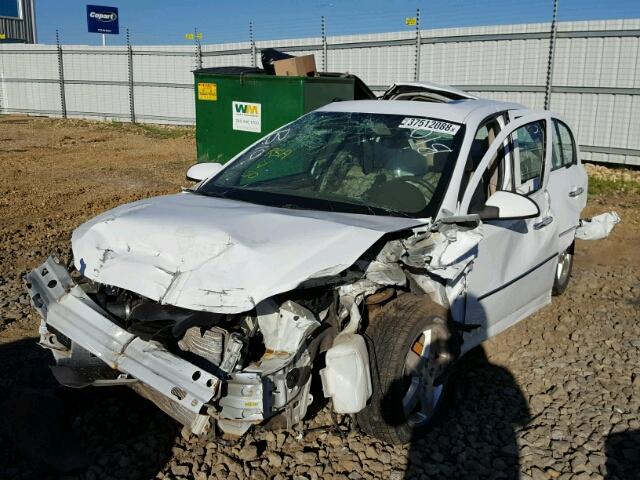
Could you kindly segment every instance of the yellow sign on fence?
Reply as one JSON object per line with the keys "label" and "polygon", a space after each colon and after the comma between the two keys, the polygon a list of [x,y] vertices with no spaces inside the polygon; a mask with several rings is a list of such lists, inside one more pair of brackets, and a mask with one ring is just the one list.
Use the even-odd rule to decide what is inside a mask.
{"label": "yellow sign on fence", "polygon": [[185,34],[185,38],[188,40],[194,40],[196,37],[199,41],[200,40],[203,38],[203,34],[200,32],[198,32],[197,35],[193,33],[191,33]]}
{"label": "yellow sign on fence", "polygon": [[7,38],[6,34],[2,33],[0,33],[0,40],[3,40]]}
{"label": "yellow sign on fence", "polygon": [[197,85],[198,99],[200,100],[213,101],[217,101],[217,84],[213,83],[198,83]]}
{"label": "yellow sign on fence", "polygon": [[417,18],[415,17],[409,17],[405,18],[405,24],[408,26],[416,26],[417,24]]}

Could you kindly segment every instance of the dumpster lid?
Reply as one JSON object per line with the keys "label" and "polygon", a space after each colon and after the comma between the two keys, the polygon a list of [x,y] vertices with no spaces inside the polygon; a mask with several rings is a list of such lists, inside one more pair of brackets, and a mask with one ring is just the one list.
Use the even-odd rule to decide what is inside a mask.
{"label": "dumpster lid", "polygon": [[264,70],[256,67],[236,66],[226,66],[222,67],[210,67],[197,69],[192,72],[200,74],[202,73],[217,74],[238,74],[236,75],[245,74],[265,74]]}
{"label": "dumpster lid", "polygon": [[357,76],[352,74],[339,73],[333,72],[319,72],[319,77],[338,77],[345,78],[354,79],[354,100],[366,100],[377,99],[377,97],[371,90],[364,82],[364,81]]}
{"label": "dumpster lid", "polygon": [[[342,78],[354,80],[354,100],[365,100],[376,99],[377,97],[361,79],[357,75],[335,72],[318,72],[317,76],[321,78]],[[226,66],[224,67],[210,67],[193,70],[193,74],[218,74],[241,75],[251,74],[252,75],[262,75],[273,76],[263,69],[255,67],[237,66]]]}

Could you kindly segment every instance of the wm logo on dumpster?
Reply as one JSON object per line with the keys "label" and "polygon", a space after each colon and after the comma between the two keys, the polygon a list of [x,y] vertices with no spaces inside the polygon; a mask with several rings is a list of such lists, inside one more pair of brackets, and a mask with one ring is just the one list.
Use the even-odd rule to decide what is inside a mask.
{"label": "wm logo on dumpster", "polygon": [[232,128],[235,130],[258,133],[261,133],[261,104],[244,102],[232,101]]}
{"label": "wm logo on dumpster", "polygon": [[256,116],[260,114],[260,105],[258,104],[246,103],[234,102],[235,112],[237,113],[241,113],[243,114]]}

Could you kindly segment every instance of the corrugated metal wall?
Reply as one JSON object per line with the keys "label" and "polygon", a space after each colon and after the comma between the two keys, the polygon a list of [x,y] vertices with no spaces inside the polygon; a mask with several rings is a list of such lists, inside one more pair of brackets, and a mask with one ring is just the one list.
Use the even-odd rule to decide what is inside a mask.
{"label": "corrugated metal wall", "polygon": [[20,19],[16,19],[0,17],[0,33],[5,35],[7,40],[12,41],[18,41],[31,44],[36,42],[36,34],[35,29],[33,1],[31,0],[21,0],[22,18]]}
{"label": "corrugated metal wall", "polygon": [[[416,57],[419,53],[419,79],[454,85],[485,97],[518,102],[534,108],[543,108],[550,46],[549,24],[526,24],[450,29],[422,30],[420,48],[418,52],[414,31],[327,37],[327,58],[324,59],[322,38],[312,38],[257,42],[253,50],[250,42],[202,46],[200,58],[195,47],[131,47],[131,58],[126,47],[63,46],[60,51],[54,46],[0,45],[0,112],[61,116],[64,97],[67,117],[128,120],[132,118],[130,97],[132,84],[136,121],[190,124],[194,122],[193,78],[191,72],[200,61],[203,67],[253,64],[252,53],[266,47],[280,48],[294,54],[315,53],[318,68],[357,74],[375,90],[380,91],[397,81],[413,81],[416,74]],[[550,101],[551,109],[565,116],[578,134],[584,158],[596,161],[640,165],[640,19],[559,23]],[[133,78],[129,78],[128,60],[133,64]],[[65,77],[61,83],[61,66]]]}

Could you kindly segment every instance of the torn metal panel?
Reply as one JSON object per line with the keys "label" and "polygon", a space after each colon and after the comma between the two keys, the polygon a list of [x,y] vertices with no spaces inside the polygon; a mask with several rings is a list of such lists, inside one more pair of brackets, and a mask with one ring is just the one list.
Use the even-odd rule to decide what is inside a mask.
{"label": "torn metal panel", "polygon": [[420,232],[407,239],[389,242],[394,245],[387,248],[387,252],[395,251],[392,257],[388,257],[389,262],[395,257],[399,261],[408,266],[420,269],[425,269],[441,278],[450,280],[457,277],[477,255],[477,248],[483,237],[483,227],[479,221],[476,227],[470,228],[461,227],[454,224],[441,224],[433,227],[433,231]]}
{"label": "torn metal panel", "polygon": [[436,243],[434,248],[430,256],[431,258],[428,265],[429,270],[441,277],[447,279],[452,279],[457,277],[477,255],[478,251],[477,248],[480,242],[483,238],[483,231],[482,224],[479,225],[473,229],[464,230],[451,226],[450,228],[434,234]]}
{"label": "torn metal panel", "polygon": [[460,322],[464,322],[464,303],[467,293],[467,287],[466,276],[473,267],[473,262],[478,254],[478,246],[483,237],[483,227],[479,220],[474,228],[464,227],[454,224],[440,223],[437,230],[417,239],[409,245],[405,262],[415,267],[419,267],[421,262],[425,263],[422,267],[424,274],[420,270],[407,273],[415,284],[435,302],[450,310],[453,319]]}
{"label": "torn metal panel", "polygon": [[[361,278],[339,287],[340,300],[343,308],[343,317],[350,316],[350,322],[344,331],[356,332],[360,317],[359,305],[364,297],[372,294],[386,286],[405,287],[408,278],[437,303],[448,308],[457,297],[464,296],[466,283],[460,280],[461,276],[470,270],[472,262],[476,258],[479,244],[483,237],[482,225],[478,220],[474,228],[442,223],[430,228],[422,227],[415,228],[413,234],[405,239],[391,241],[385,244],[375,259],[369,263],[357,262],[353,268],[362,268]],[[413,267],[409,271],[404,266]]]}
{"label": "torn metal panel", "polygon": [[[408,282],[404,271],[397,262],[401,251],[396,242],[389,242],[382,249],[375,260],[368,263],[361,261],[356,263],[349,273],[354,274],[359,278],[345,283],[338,288],[341,307],[341,318],[349,317],[349,322],[341,332],[345,333],[354,333],[358,331],[361,318],[360,305],[365,296],[371,295],[386,286],[403,286]],[[362,272],[357,275],[356,270]]]}
{"label": "torn metal panel", "polygon": [[578,227],[576,230],[575,237],[582,240],[599,240],[607,237],[615,227],[621,220],[616,212],[612,211],[595,216],[590,219],[581,219]]}
{"label": "torn metal panel", "polygon": [[237,201],[185,193],[150,199],[116,208],[82,225],[73,233],[72,242],[76,268],[85,276],[97,282],[129,290],[159,302],[196,310],[224,313],[238,313],[250,310],[263,300],[279,293],[291,290],[306,280],[336,275],[350,266],[385,233],[413,227],[425,222],[417,219],[274,208]]}
{"label": "torn metal panel", "polygon": [[278,308],[272,300],[261,303],[257,308],[259,326],[264,340],[266,351],[293,354],[298,350],[303,340],[320,324],[311,311],[291,301],[287,301]]}

